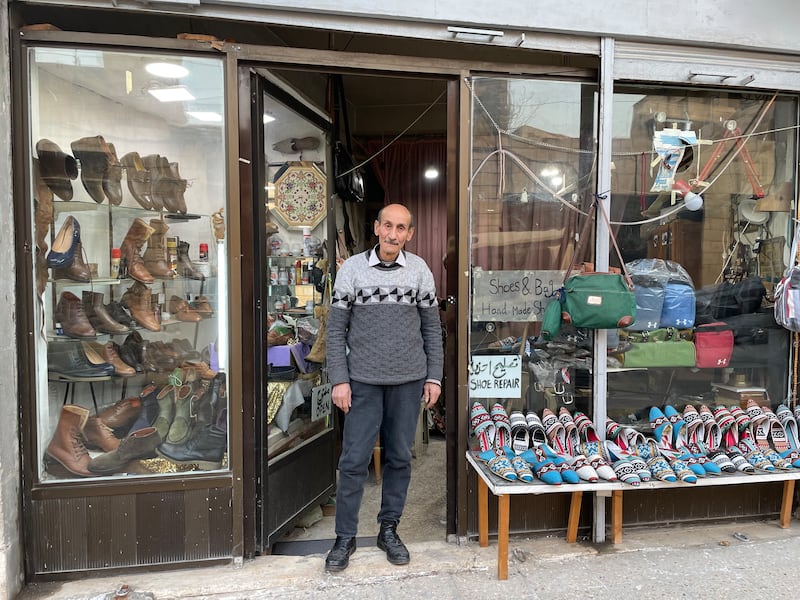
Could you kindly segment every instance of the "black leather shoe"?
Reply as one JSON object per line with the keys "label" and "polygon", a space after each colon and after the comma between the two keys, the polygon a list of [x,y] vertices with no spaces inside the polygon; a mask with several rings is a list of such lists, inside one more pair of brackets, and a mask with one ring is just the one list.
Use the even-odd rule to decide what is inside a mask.
{"label": "black leather shoe", "polygon": [[389,562],[396,565],[407,565],[410,561],[410,556],[408,550],[401,540],[396,531],[397,523],[392,521],[383,521],[380,525],[380,529],[377,538],[377,547],[385,551]]}
{"label": "black leather shoe", "polygon": [[345,537],[337,536],[336,541],[326,557],[325,564],[325,570],[331,572],[337,572],[346,569],[349,564],[349,558],[356,550],[356,537]]}

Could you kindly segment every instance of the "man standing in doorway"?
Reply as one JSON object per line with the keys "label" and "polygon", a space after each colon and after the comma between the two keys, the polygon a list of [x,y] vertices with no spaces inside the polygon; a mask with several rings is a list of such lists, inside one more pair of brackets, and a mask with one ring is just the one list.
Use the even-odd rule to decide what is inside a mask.
{"label": "man standing in doorway", "polygon": [[336,499],[336,542],[326,558],[326,571],[340,571],[346,568],[355,549],[360,505],[373,449],[379,434],[385,453],[377,546],[386,552],[389,563],[407,565],[411,556],[396,532],[404,507],[411,475],[411,451],[422,401],[430,409],[440,397],[443,368],[442,337],[435,286],[431,271],[421,258],[404,250],[405,243],[412,239],[415,228],[411,212],[400,204],[389,204],[380,211],[373,227],[379,244],[346,260],[337,272],[327,327],[327,362],[334,404],[345,413],[342,450]]}

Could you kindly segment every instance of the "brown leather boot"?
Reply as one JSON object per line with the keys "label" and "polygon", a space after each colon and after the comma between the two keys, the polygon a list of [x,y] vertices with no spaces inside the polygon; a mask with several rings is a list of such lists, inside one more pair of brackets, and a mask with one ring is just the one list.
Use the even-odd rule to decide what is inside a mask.
{"label": "brown leather boot", "polygon": [[120,161],[126,172],[127,185],[129,190],[134,198],[143,208],[148,209],[154,208],[151,199],[151,186],[150,173],[144,165],[140,156],[137,152],[130,152],[123,156]]}
{"label": "brown leather boot", "polygon": [[70,265],[66,267],[54,269],[54,279],[68,279],[74,281],[83,282],[87,283],[91,281],[91,273],[89,268],[83,258],[82,242],[78,241],[75,245],[74,252],[74,257]]}
{"label": "brown leather boot", "polygon": [[192,309],[188,302],[173,294],[169,302],[169,311],[172,317],[180,321],[189,322],[199,322],[203,318],[196,310]]}
{"label": "brown leather boot", "polygon": [[113,430],[110,428],[97,417],[89,417],[84,427],[84,435],[88,448],[99,449],[105,452],[110,452],[115,450],[119,447],[120,439],[114,436]]}
{"label": "brown leather boot", "polygon": [[195,269],[189,257],[189,253],[190,243],[183,241],[179,241],[177,248],[177,272],[180,276],[198,280],[203,280],[206,278],[202,273]]}
{"label": "brown leather boot", "polygon": [[62,409],[56,429],[45,451],[45,464],[49,470],[58,466],[62,467],[72,474],[85,477],[93,475],[88,469],[90,457],[83,440],[83,430],[90,412],[85,408],[75,405],[64,405]]}
{"label": "brown leather boot", "polygon": [[153,276],[162,279],[170,279],[176,277],[177,274],[171,269],[167,259],[165,236],[170,227],[162,219],[150,219],[150,225],[153,230],[147,241],[147,248],[144,253],[143,257],[144,265]]}
{"label": "brown leather boot", "polygon": [[92,338],[96,337],[96,331],[88,319],[84,310],[82,301],[76,295],[71,292],[65,291],[61,295],[57,304],[55,314],[55,318],[56,322],[60,323],[66,336],[74,338]]}
{"label": "brown leather boot", "polygon": [[90,322],[96,330],[104,333],[115,334],[119,334],[126,333],[130,331],[128,327],[116,321],[109,313],[103,302],[104,297],[102,292],[83,291],[82,298],[85,311]]}
{"label": "brown leather boot", "polygon": [[73,154],[80,162],[80,168],[81,182],[91,198],[101,204],[106,198],[103,188],[103,183],[106,176],[106,172],[112,160],[110,149],[102,136],[97,136],[81,138],[72,142],[71,147]]}
{"label": "brown leather boot", "polygon": [[107,143],[108,153],[108,165],[102,182],[102,186],[104,193],[112,205],[120,205],[122,201],[122,190],[121,186],[122,170],[122,165],[117,156],[113,143]]}
{"label": "brown leather boot", "polygon": [[185,199],[185,193],[187,186],[187,180],[181,177],[179,170],[179,163],[171,161],[168,165],[168,172],[170,176],[169,181],[171,188],[170,198],[172,202],[172,206],[167,208],[174,212],[186,214],[187,210]]}
{"label": "brown leather boot", "polygon": [[137,281],[124,293],[121,299],[120,303],[130,311],[132,318],[143,327],[151,331],[160,331],[161,327],[152,310],[150,289],[142,283]]}
{"label": "brown leather boot", "polygon": [[50,187],[47,186],[42,177],[40,165],[38,159],[33,159],[33,172],[34,190],[36,205],[34,216],[34,224],[36,243],[37,247],[43,252],[46,252],[48,248],[46,241],[48,232],[53,220],[53,193]]}
{"label": "brown leather boot", "polygon": [[[161,211],[165,206],[164,197],[164,193],[169,193],[168,185],[165,185],[165,178],[168,177],[168,162],[166,158],[157,154],[142,156],[142,163],[148,172],[150,180],[150,197],[153,210]],[[166,165],[167,171],[163,170]]]}
{"label": "brown leather boot", "polygon": [[153,277],[145,266],[140,253],[145,243],[152,234],[154,230],[143,220],[137,217],[131,225],[121,245],[121,253],[126,262],[129,276],[138,281],[149,284],[154,281]]}

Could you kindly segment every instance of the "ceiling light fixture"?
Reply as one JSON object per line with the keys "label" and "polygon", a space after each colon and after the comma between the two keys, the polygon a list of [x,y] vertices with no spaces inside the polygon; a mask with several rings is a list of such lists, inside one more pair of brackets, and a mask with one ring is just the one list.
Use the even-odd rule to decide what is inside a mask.
{"label": "ceiling light fixture", "polygon": [[185,67],[176,64],[163,62],[156,62],[154,63],[149,63],[145,66],[145,70],[152,75],[159,77],[173,79],[179,79],[187,76],[190,72]]}
{"label": "ceiling light fixture", "polygon": [[147,91],[161,102],[190,101],[196,98],[183,86],[173,86],[175,87],[155,88],[149,88]]}
{"label": "ceiling light fixture", "polygon": [[223,119],[221,114],[215,112],[199,111],[187,111],[186,114],[200,121],[207,122],[222,122]]}
{"label": "ceiling light fixture", "polygon": [[439,172],[437,168],[433,167],[428,167],[424,173],[424,177],[429,180],[433,180],[438,178],[439,176]]}

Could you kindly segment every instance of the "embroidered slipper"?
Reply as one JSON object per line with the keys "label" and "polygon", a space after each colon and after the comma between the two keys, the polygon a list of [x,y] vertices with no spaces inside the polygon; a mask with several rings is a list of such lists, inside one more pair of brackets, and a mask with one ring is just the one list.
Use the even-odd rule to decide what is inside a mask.
{"label": "embroidered slipper", "polygon": [[723,444],[728,447],[732,447],[737,445],[739,440],[738,427],[733,416],[725,406],[719,405],[714,410],[713,415],[720,430]]}
{"label": "embroidered slipper", "polygon": [[622,448],[622,450],[631,454],[635,454],[637,445],[645,442],[645,437],[642,433],[631,427],[625,427],[607,417],[606,422],[606,436]]}
{"label": "embroidered slipper", "polygon": [[577,410],[574,414],[574,421],[580,436],[585,442],[600,442],[600,439],[592,421],[583,413]]}
{"label": "embroidered slipper", "polygon": [[563,426],[565,431],[566,447],[566,455],[572,455],[580,452],[580,436],[576,425],[570,412],[566,407],[562,406],[559,411],[559,420]]}
{"label": "embroidered slipper", "polygon": [[586,457],[578,452],[574,454],[564,457],[570,465],[573,471],[577,473],[580,479],[590,482],[597,482],[599,478],[597,472],[589,463]]}
{"label": "embroidered slipper", "polygon": [[712,451],[719,449],[722,443],[722,432],[711,411],[705,404],[700,406],[699,415],[704,426],[705,435],[704,442],[707,448],[708,448]]}
{"label": "embroidered slipper", "polygon": [[719,449],[708,451],[708,459],[712,461],[719,467],[722,472],[729,473],[735,473],[737,469],[735,465],[727,453]]}
{"label": "embroidered slipper", "polygon": [[617,481],[617,477],[613,469],[602,456],[599,442],[585,442],[581,444],[582,453],[591,467],[596,471],[599,477],[608,481]]}
{"label": "embroidered slipper", "polygon": [[627,459],[619,459],[611,465],[618,480],[626,484],[636,487],[642,484],[634,466]]}
{"label": "embroidered slipper", "polygon": [[686,424],[687,441],[691,444],[697,443],[704,444],[705,442],[705,424],[696,408],[692,404],[687,404],[684,409],[683,414],[683,419]]}
{"label": "embroidered slipper", "polygon": [[508,415],[501,403],[495,403],[492,407],[490,414],[496,430],[495,437],[495,448],[499,451],[505,446],[510,445],[511,441],[511,424]]}
{"label": "embroidered slipper", "polygon": [[774,465],[768,460],[764,454],[755,444],[755,443],[752,439],[748,437],[740,440],[738,447],[741,452],[750,464],[759,470],[771,472],[775,469]]}
{"label": "embroidered slipper", "polygon": [[530,447],[530,437],[525,416],[519,411],[513,411],[509,416],[511,427],[512,448],[515,454],[520,454]]}
{"label": "embroidered slipper", "polygon": [[499,454],[493,450],[489,450],[476,455],[479,459],[486,463],[491,473],[500,477],[508,481],[517,481],[517,475],[515,470],[508,459],[503,453]]}
{"label": "embroidered slipper", "polygon": [[[750,432],[755,439],[757,445],[760,450],[765,451],[770,448],[769,439],[769,420],[760,407],[753,399],[749,399],[747,403],[746,415],[750,420]],[[739,424],[740,422],[740,414],[733,409],[742,410],[738,407],[732,407],[731,412]],[[742,431],[742,423],[740,426],[740,438]]]}
{"label": "embroidered slipper", "polygon": [[722,472],[721,466],[709,458],[706,451],[701,442],[694,443],[690,443],[687,449],[702,467],[706,474],[715,475],[720,475]]}
{"label": "embroidered slipper", "polygon": [[536,446],[527,450],[520,455],[533,469],[533,471],[538,478],[545,483],[551,485],[559,485],[564,482],[555,465],[544,453],[540,446]]}
{"label": "embroidered slipper", "polygon": [[650,408],[649,415],[649,420],[654,433],[654,436],[661,446],[671,446],[673,437],[672,430],[672,425],[669,420],[661,410],[657,407],[654,406]]}
{"label": "embroidered slipper", "polygon": [[474,402],[471,409],[470,416],[470,421],[473,432],[478,441],[481,453],[493,449],[495,434],[495,427],[488,412],[481,402]]}
{"label": "embroidered slipper", "polygon": [[645,460],[652,476],[661,481],[676,482],[677,478],[675,473],[666,459],[661,455],[654,439],[649,438],[636,445],[637,455]]}
{"label": "embroidered slipper", "polygon": [[[800,439],[798,436],[798,425],[791,410],[785,404],[780,404],[777,408],[775,413],[776,417],[783,427],[786,434],[789,451],[783,457],[792,461],[793,466],[800,468]],[[798,457],[794,458],[795,453]]]}
{"label": "embroidered slipper", "polygon": [[543,444],[539,446],[547,457],[552,460],[565,483],[575,484],[580,482],[580,477],[576,471],[572,468],[571,463],[567,460],[567,456],[559,454],[556,450],[546,444]]}
{"label": "embroidered slipper", "polygon": [[539,444],[546,443],[547,439],[545,430],[541,420],[535,412],[531,411],[526,414],[526,421],[529,433],[531,446],[534,447]]}
{"label": "embroidered slipper", "polygon": [[671,445],[676,448],[680,449],[686,446],[688,441],[688,437],[686,428],[686,424],[682,414],[677,411],[672,405],[665,405],[663,412],[664,415],[669,421],[672,426],[672,436]]}
{"label": "embroidered slipper", "polygon": [[503,449],[506,456],[515,472],[517,479],[527,483],[533,482],[534,478],[533,472],[527,462],[522,457],[518,455],[510,448],[506,446]]}
{"label": "embroidered slipper", "polygon": [[559,454],[567,454],[566,445],[565,428],[553,412],[548,408],[544,408],[542,412],[542,423],[545,429],[549,443]]}
{"label": "embroidered slipper", "polygon": [[780,456],[785,458],[787,453],[791,450],[786,431],[776,416],[768,406],[762,406],[761,409],[768,419],[768,436],[771,443],[772,447]]}
{"label": "embroidered slipper", "polygon": [[[652,475],[645,461],[637,455],[624,450],[618,445],[610,440],[606,440],[604,444],[606,456],[610,463],[616,462],[621,460],[626,461],[633,467],[640,482],[645,482],[650,481]],[[615,468],[615,472],[620,479],[619,474]]]}

